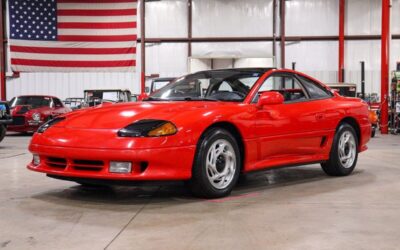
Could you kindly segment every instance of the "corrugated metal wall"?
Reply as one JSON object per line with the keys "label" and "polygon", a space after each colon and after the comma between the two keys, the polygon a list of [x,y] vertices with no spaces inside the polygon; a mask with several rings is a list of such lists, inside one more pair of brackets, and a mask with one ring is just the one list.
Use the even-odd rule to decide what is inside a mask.
{"label": "corrugated metal wall", "polygon": [[[272,0],[194,0],[193,11],[193,37],[222,36],[272,36]],[[32,74],[22,73],[20,78],[7,80],[7,95],[8,99],[16,95],[25,94],[52,94],[64,98],[74,96],[82,96],[83,90],[93,88],[129,88],[133,93],[138,93],[140,83],[138,73],[40,73]],[[292,0],[287,2],[287,24],[286,31],[288,36],[299,35],[338,35],[338,0]],[[291,62],[296,62],[297,69],[305,72],[326,82],[337,82],[338,54],[338,47],[337,42],[296,42],[287,44],[286,59],[287,67],[291,67]],[[187,37],[187,0],[163,0],[146,3],[146,37]],[[345,55],[346,81],[360,84],[360,61],[366,61],[366,91],[380,93],[380,41],[347,41]],[[147,44],[146,49],[146,60],[147,74],[159,74],[163,76],[178,76],[187,73],[187,44],[178,43],[174,44]],[[381,27],[381,0],[347,0],[346,11],[346,35],[379,35]],[[193,55],[200,56],[218,53],[252,57],[253,56],[268,57],[272,56],[272,43],[266,42],[254,42],[250,43],[207,43],[193,44]],[[400,34],[400,5],[399,0],[393,0],[392,29],[395,34]],[[393,40],[391,51],[391,69],[395,69],[395,62],[400,60],[400,40]],[[136,72],[140,72],[139,66]]]}

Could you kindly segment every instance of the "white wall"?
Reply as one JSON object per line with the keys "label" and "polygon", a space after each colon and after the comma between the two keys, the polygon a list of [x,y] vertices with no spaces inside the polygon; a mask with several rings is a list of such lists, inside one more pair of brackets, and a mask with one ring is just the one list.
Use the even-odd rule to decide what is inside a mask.
{"label": "white wall", "polygon": [[[272,0],[193,0],[193,37],[244,36],[272,36]],[[20,78],[7,80],[7,95],[8,99],[16,95],[25,94],[52,94],[64,98],[72,96],[82,96],[83,90],[91,88],[128,88],[135,93],[140,92],[140,45],[138,45],[137,66],[137,72],[121,73],[22,73]],[[286,2],[287,8],[286,32],[288,36],[338,35],[338,13],[339,0],[291,0]],[[338,47],[337,42],[329,42],[295,42],[286,44],[286,67],[291,67],[291,62],[296,62],[296,68],[322,80],[326,82],[337,82],[338,54]],[[146,3],[146,37],[187,37],[187,0],[163,0]],[[345,63],[346,73],[346,81],[360,84],[360,61],[366,61],[367,79],[367,92],[380,92],[380,41],[346,41]],[[160,74],[160,76],[179,76],[187,72],[187,44],[179,43],[165,43],[163,44],[147,44],[146,49],[146,62],[147,74]],[[346,0],[346,35],[379,35],[381,27],[381,0]],[[193,56],[222,55],[257,57],[272,57],[272,42],[252,42],[250,43],[193,43]],[[400,0],[393,0],[392,29],[394,34],[400,34]],[[400,40],[393,40],[391,51],[391,70],[395,69],[395,62],[400,60]],[[279,56],[279,42],[277,46]]]}

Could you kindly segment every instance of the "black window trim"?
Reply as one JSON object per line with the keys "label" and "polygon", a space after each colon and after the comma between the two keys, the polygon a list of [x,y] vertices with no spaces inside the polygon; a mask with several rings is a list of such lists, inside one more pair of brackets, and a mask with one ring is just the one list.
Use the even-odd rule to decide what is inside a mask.
{"label": "black window trim", "polygon": [[[305,76],[297,74],[294,74],[296,78],[300,83],[303,87],[307,93],[309,97],[309,101],[313,101],[320,100],[330,99],[334,97],[334,95],[327,89],[323,86],[318,83],[317,83],[313,80]],[[315,98],[311,98],[311,96],[307,89],[308,88],[305,88],[303,81],[302,82],[301,77],[305,78],[312,82],[312,83],[317,84],[322,88],[324,89],[328,96],[326,97]]]}
{"label": "black window trim", "polygon": [[306,99],[304,100],[300,100],[286,101],[282,104],[290,104],[301,103],[311,101],[315,99],[311,99],[309,94],[307,90],[305,88],[303,84],[297,76],[297,74],[289,72],[274,72],[264,80],[264,82],[259,86],[255,95],[252,99],[251,103],[254,104],[258,102],[255,102],[255,101],[257,97],[258,93],[259,90],[266,81],[271,77],[277,76],[286,77],[292,77],[297,80],[300,86],[305,94]]}

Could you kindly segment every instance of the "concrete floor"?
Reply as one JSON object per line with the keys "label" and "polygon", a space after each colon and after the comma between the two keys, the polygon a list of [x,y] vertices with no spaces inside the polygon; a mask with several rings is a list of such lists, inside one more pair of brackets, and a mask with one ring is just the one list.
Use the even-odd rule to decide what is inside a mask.
{"label": "concrete floor", "polygon": [[353,175],[343,178],[331,178],[326,176],[318,165],[276,170],[254,175],[245,183],[236,188],[231,197],[218,200],[203,200],[194,198],[181,186],[134,188],[121,187],[100,189],[84,188],[76,184],[50,179],[41,174],[27,171],[24,165],[32,159],[26,149],[30,136],[10,135],[0,145],[0,249],[151,249],[280,249],[400,249],[400,136],[379,136],[370,142],[370,150],[360,155],[358,167]]}

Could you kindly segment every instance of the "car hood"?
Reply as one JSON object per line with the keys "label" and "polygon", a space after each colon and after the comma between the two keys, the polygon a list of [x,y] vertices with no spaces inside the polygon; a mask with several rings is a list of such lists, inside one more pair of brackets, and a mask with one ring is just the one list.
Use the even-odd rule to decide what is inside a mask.
{"label": "car hood", "polygon": [[147,119],[155,119],[166,120],[174,122],[182,116],[193,115],[193,119],[203,111],[207,111],[218,105],[223,105],[222,103],[206,102],[140,102],[138,103],[120,104],[95,107],[81,110],[70,113],[63,122],[56,124],[55,127],[61,127],[83,129],[120,129],[136,121]]}

